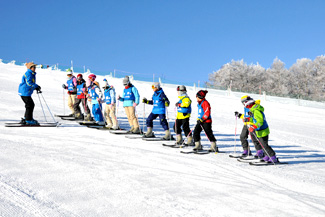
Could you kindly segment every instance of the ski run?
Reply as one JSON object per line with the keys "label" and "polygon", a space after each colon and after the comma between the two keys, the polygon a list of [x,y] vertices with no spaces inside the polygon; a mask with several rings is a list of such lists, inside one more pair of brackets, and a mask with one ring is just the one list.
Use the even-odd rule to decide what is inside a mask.
{"label": "ski run", "polygon": [[[141,139],[128,139],[125,134],[114,134],[109,131],[79,125],[76,121],[62,120],[59,116],[54,119],[61,124],[57,127],[4,127],[7,122],[19,122],[25,111],[24,104],[17,92],[26,67],[0,63],[0,110],[0,216],[126,216],[251,216],[284,216],[325,216],[325,109],[300,106],[288,103],[282,97],[280,102],[265,100],[263,96],[251,95],[255,99],[261,99],[270,129],[269,144],[275,151],[280,161],[288,164],[253,166],[248,163],[237,162],[237,158],[230,158],[229,154],[236,156],[242,153],[239,137],[243,124],[235,118],[234,111],[244,112],[239,98],[246,93],[230,93],[226,91],[209,90],[206,97],[212,108],[212,128],[220,151],[226,153],[194,154],[181,154],[180,151],[190,150],[194,147],[175,148],[163,147],[163,143],[172,144],[176,141],[145,141]],[[53,115],[69,115],[66,91],[62,91],[62,84],[66,82],[66,72],[37,68],[37,83],[42,87],[43,95]],[[174,105],[178,101],[176,89],[177,85],[161,84],[170,101],[167,118],[171,129],[175,119]],[[35,103],[34,118],[40,122],[54,122],[44,103],[45,120],[38,96],[35,92],[32,97]],[[141,98],[151,99],[152,93],[151,82],[135,81],[131,82],[137,87]],[[196,123],[197,109],[195,95],[198,90],[187,86],[189,96],[192,100],[191,130]],[[143,116],[148,117],[153,107],[140,103],[136,109],[141,129],[145,123]],[[128,130],[129,125],[121,102],[117,108],[117,116],[121,128]],[[122,95],[123,87],[122,78],[104,77],[114,86],[117,95]],[[159,120],[155,120],[153,130],[157,138],[165,135]],[[204,149],[210,148],[210,143],[202,132],[202,144]],[[104,76],[96,76],[99,83],[103,82]],[[250,143],[251,149],[255,155],[254,146]],[[173,129],[171,134],[175,137]]]}

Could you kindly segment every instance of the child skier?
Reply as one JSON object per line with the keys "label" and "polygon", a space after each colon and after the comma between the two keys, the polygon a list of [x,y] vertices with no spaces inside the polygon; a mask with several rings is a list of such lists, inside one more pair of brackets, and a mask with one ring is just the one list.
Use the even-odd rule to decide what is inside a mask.
{"label": "child skier", "polygon": [[91,74],[88,77],[90,82],[90,86],[88,88],[88,94],[89,94],[92,105],[92,113],[97,124],[100,125],[105,125],[102,112],[102,104],[101,106],[102,100],[102,93],[99,86],[98,82],[95,81],[97,75]]}
{"label": "child skier", "polygon": [[20,95],[22,99],[25,104],[25,115],[23,119],[21,120],[21,124],[34,125],[40,125],[37,121],[33,119],[33,112],[35,105],[33,100],[31,96],[32,95],[34,90],[36,90],[38,94],[42,88],[40,86],[36,84],[36,66],[37,65],[32,62],[26,63],[27,71],[26,71],[22,78],[22,82],[20,83],[18,91],[18,95]]}
{"label": "child skier", "polygon": [[176,104],[177,112],[176,120],[174,126],[174,130],[176,134],[176,144],[181,144],[183,143],[182,134],[182,127],[184,132],[184,133],[187,138],[187,144],[184,145],[191,145],[193,144],[192,137],[192,133],[190,129],[189,118],[190,120],[191,112],[191,101],[187,93],[186,87],[183,85],[177,87],[178,96],[179,100]]}
{"label": "child skier", "polygon": [[115,116],[116,106],[116,98],[115,89],[111,84],[110,86],[105,78],[104,80],[105,84],[103,88],[104,90],[104,100],[106,104],[105,109],[105,116],[107,123],[106,127],[115,130],[119,128],[117,121],[116,114]]}
{"label": "child skier", "polygon": [[166,107],[168,107],[170,103],[168,99],[163,90],[158,82],[155,82],[152,86],[154,93],[152,97],[152,100],[148,100],[144,97],[142,102],[148,104],[153,105],[153,108],[146,121],[147,127],[147,132],[143,137],[149,138],[154,136],[152,129],[153,129],[153,120],[157,118],[159,116],[160,123],[162,126],[165,132],[165,136],[162,138],[165,140],[170,140],[171,136],[168,123],[166,119]]}
{"label": "child skier", "polygon": [[77,90],[76,89],[77,84],[77,80],[75,76],[73,76],[73,73],[71,69],[67,69],[67,83],[62,85],[63,88],[68,90],[68,106],[72,112],[73,113],[68,116],[74,116],[75,111],[74,109],[74,105],[75,103]]}
{"label": "child skier", "polygon": [[[264,154],[262,148],[256,138],[256,135],[252,135],[253,134],[255,134],[255,132],[250,133],[248,130],[249,127],[248,126],[253,124],[253,120],[250,117],[249,112],[249,108],[244,107],[244,114],[242,114],[236,111],[235,114],[235,116],[243,120],[244,124],[240,137],[241,142],[243,149],[242,157],[243,156],[244,157],[250,155],[251,155],[251,153],[249,149],[249,145],[247,139],[248,139],[248,135],[251,134],[251,137],[252,140],[254,144],[256,150],[256,154],[255,157],[258,158],[263,158],[264,156]],[[245,95],[246,96],[241,97],[241,101],[243,105],[248,101],[250,100],[254,100],[249,96]]]}
{"label": "child skier", "polygon": [[[250,116],[253,120],[253,124],[250,124],[250,127],[247,129],[251,132],[256,132],[256,134],[257,138],[266,153],[263,159],[263,161],[274,163],[278,162],[278,158],[276,156],[274,151],[268,144],[268,140],[270,131],[264,114],[264,108],[253,100],[249,100],[244,104],[246,108],[250,109]],[[252,135],[253,137],[256,135]]]}
{"label": "child skier", "polygon": [[140,132],[138,120],[135,114],[135,109],[137,105],[138,105],[140,100],[140,96],[136,87],[132,84],[131,84],[128,76],[124,76],[126,77],[123,80],[123,84],[125,87],[122,97],[118,96],[118,100],[123,101],[123,106],[125,109],[126,114],[128,118],[129,123],[131,127],[131,129],[127,133],[140,134]]}
{"label": "child skier", "polygon": [[202,130],[203,129],[209,140],[211,144],[211,146],[209,150],[211,152],[218,152],[218,148],[216,145],[216,140],[213,134],[212,128],[211,109],[209,102],[205,99],[205,97],[208,91],[206,90],[201,90],[197,92],[196,97],[198,104],[198,114],[197,123],[194,129],[193,137],[194,137],[195,144],[194,151],[202,150],[201,139],[200,134]]}
{"label": "child skier", "polygon": [[[83,119],[83,118],[88,121],[90,121],[91,120],[90,115],[90,111],[86,101],[85,91],[86,89],[86,83],[84,79],[83,78],[82,74],[78,74],[77,77],[77,86],[76,84],[77,91],[77,95],[74,106],[74,111],[75,111],[74,115],[76,119]],[[85,117],[82,115],[80,107],[80,104],[81,102],[85,112]]]}

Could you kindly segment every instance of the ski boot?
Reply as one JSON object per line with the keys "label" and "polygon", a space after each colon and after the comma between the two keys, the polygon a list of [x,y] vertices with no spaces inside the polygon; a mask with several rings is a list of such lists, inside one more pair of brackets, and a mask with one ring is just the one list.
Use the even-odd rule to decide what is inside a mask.
{"label": "ski boot", "polygon": [[148,127],[147,130],[146,134],[143,135],[144,138],[152,138],[156,136],[154,134],[151,127]]}

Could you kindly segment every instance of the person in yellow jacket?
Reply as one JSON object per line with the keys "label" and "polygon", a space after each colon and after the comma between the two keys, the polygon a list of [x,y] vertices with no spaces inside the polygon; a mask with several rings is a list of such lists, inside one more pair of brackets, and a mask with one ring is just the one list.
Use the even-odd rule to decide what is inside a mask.
{"label": "person in yellow jacket", "polygon": [[192,102],[187,93],[186,87],[183,85],[181,85],[177,87],[178,96],[179,100],[176,104],[177,112],[177,116],[175,121],[174,130],[176,134],[176,144],[180,144],[179,145],[183,143],[182,134],[182,127],[184,132],[184,133],[187,138],[187,143],[183,144],[189,146],[194,146],[192,135],[192,133],[190,129],[189,121],[191,114],[191,104]]}
{"label": "person in yellow jacket", "polygon": [[[252,154],[249,148],[248,138],[249,134],[249,125],[253,125],[253,120],[250,116],[249,113],[250,109],[245,107],[244,108],[244,114],[242,114],[236,111],[235,116],[243,120],[244,124],[240,137],[242,148],[243,146],[243,151],[242,156],[244,157]],[[264,153],[255,135],[252,135],[251,134],[251,138],[254,144],[255,150],[256,148],[256,153],[255,157],[259,158],[263,158],[264,157]],[[240,98],[243,105],[248,101],[253,99],[249,96],[246,95]],[[260,99],[254,102],[259,105],[260,101]],[[255,134],[255,132],[250,133]]]}

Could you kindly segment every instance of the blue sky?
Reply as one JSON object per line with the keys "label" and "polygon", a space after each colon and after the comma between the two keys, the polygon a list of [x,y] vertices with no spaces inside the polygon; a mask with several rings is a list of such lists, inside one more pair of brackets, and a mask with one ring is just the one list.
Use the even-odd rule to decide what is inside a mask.
{"label": "blue sky", "polygon": [[220,1],[172,0],[150,0],[65,1],[22,1],[2,1],[0,9],[0,58],[6,60],[16,60],[21,62],[32,60],[37,63],[50,64],[56,64],[69,66],[72,59],[75,66],[83,67],[84,65],[91,70],[106,72],[116,69],[138,73],[151,80],[153,72],[156,77],[163,77],[170,81],[188,84],[199,81],[208,81],[208,75],[233,59],[238,60],[243,59],[247,64],[259,62],[263,67],[268,68],[276,57],[283,61],[288,68],[298,59],[304,57],[312,59],[325,53],[325,34],[324,21],[325,1],[317,0],[306,1],[292,0],[279,0],[269,1],[253,0],[249,1],[237,0]]}

